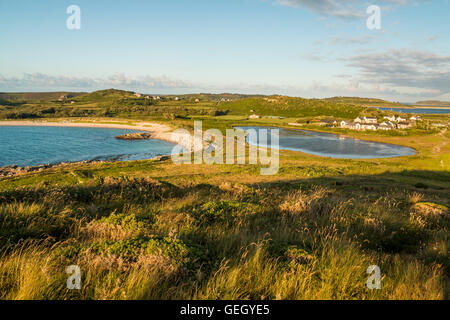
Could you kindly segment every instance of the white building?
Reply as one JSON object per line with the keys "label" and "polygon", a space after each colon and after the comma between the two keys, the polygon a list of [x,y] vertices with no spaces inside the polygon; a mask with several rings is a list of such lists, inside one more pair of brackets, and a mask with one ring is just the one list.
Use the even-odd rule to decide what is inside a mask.
{"label": "white building", "polygon": [[363,131],[367,130],[376,131],[377,131],[379,126],[377,125],[379,124],[364,124],[361,126]]}
{"label": "white building", "polygon": [[391,121],[387,121],[389,122],[386,122],[388,126],[392,128],[392,129],[396,129],[397,127],[396,123]]}
{"label": "white building", "polygon": [[341,121],[340,123],[340,127],[343,128],[347,128],[349,124],[349,122],[345,121]]}
{"label": "white building", "polygon": [[358,131],[362,130],[362,124],[358,122],[352,122],[347,125],[347,129],[348,128],[352,130],[358,130]]}
{"label": "white building", "polygon": [[388,131],[393,129],[395,127],[389,122],[390,123],[386,122],[384,122],[380,124],[378,128],[380,129],[378,130],[381,130]]}
{"label": "white building", "polygon": [[363,123],[370,124],[377,124],[378,122],[377,118],[375,117],[364,117],[362,120]]}
{"label": "white building", "polygon": [[412,125],[411,123],[407,122],[400,122],[397,124],[397,128],[400,129],[406,129],[411,127]]}
{"label": "white building", "polygon": [[320,123],[321,126],[336,126],[338,124],[336,120],[322,120]]}

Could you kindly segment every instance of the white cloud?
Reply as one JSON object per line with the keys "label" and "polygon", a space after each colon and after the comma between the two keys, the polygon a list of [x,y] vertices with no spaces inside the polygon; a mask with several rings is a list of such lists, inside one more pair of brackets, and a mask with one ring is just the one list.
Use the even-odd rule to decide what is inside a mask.
{"label": "white cloud", "polygon": [[192,87],[192,84],[186,81],[174,79],[164,76],[142,76],[135,78],[128,77],[123,73],[117,73],[105,78],[97,78],[62,76],[56,76],[40,73],[27,73],[19,77],[8,77],[0,75],[0,89],[5,91],[24,90],[79,90],[88,90],[86,91],[108,88],[112,87],[122,89],[158,90],[161,89],[180,89]]}
{"label": "white cloud", "polygon": [[400,50],[393,49],[380,53],[374,53],[355,56],[348,59],[348,66],[358,69],[360,81],[371,84],[380,84],[387,87],[392,87],[401,88],[405,93],[410,92],[419,92],[422,94],[445,94],[450,92],[450,56],[443,56],[428,52],[415,50],[405,49]]}
{"label": "white cloud", "polygon": [[[398,101],[413,101],[450,95],[450,57],[422,51],[404,49],[400,50],[388,50],[384,52],[362,54],[348,58],[344,60],[350,68],[358,72],[342,73],[336,76],[335,81],[331,80],[325,82],[311,80],[307,83],[197,83],[175,79],[165,76],[151,76],[129,77],[122,73],[116,73],[104,78],[99,78],[60,76],[39,73],[25,74],[19,77],[10,77],[0,74],[0,91],[92,91],[100,89],[113,88],[149,93],[171,93],[175,94],[199,92],[219,93],[224,92],[263,94],[281,94],[306,97],[355,96],[374,97]],[[327,59],[323,56],[311,54],[307,58],[326,63]]]}
{"label": "white cloud", "polygon": [[345,45],[356,44],[365,44],[369,43],[372,39],[372,37],[370,36],[362,36],[360,37],[354,37],[350,38],[340,37],[335,37],[332,39],[332,43],[335,44]]}
{"label": "white cloud", "polygon": [[[366,17],[366,9],[369,4],[367,1],[361,0],[276,0],[275,3],[283,6],[287,6],[299,8],[305,8],[309,10],[325,16],[332,16],[343,19],[354,19]],[[403,6],[413,2],[412,0],[379,0],[372,4],[389,5],[399,5]],[[414,2],[421,1],[417,0]]]}

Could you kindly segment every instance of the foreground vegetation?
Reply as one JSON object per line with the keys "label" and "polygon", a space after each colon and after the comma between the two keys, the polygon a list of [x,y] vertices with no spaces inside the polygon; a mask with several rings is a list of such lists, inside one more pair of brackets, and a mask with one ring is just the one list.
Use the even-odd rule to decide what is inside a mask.
{"label": "foreground vegetation", "polygon": [[[398,135],[352,132],[343,132],[354,137],[403,145],[416,148],[416,156],[373,160],[351,160],[323,158],[296,152],[282,151],[279,174],[273,176],[260,176],[260,166],[232,165],[175,165],[170,161],[143,161],[65,165],[0,181],[0,299],[449,299],[450,267],[448,254],[450,214],[450,132],[417,128]],[[55,114],[47,113],[46,118],[57,119],[58,110],[92,109],[93,115],[108,109],[112,116],[96,120],[100,122],[121,122],[116,116],[123,113],[121,107],[132,108],[127,124],[139,119],[164,121],[179,127],[192,128],[192,120],[202,119],[204,129],[213,128],[225,129],[237,124],[286,125],[292,119],[314,116],[350,117],[367,111],[361,104],[345,107],[340,99],[317,101],[288,98],[238,97],[239,101],[212,102],[201,96],[185,96],[182,103],[168,99],[164,102],[135,98],[133,94],[113,91],[73,97],[76,106],[52,106],[52,102],[42,102],[42,108],[55,108]],[[382,290],[368,290],[366,269],[371,265],[379,265],[382,273]],[[66,268],[71,265],[80,266],[82,274],[81,290],[68,290]],[[284,113],[286,119],[267,118],[249,122],[243,115],[250,109],[263,114]],[[164,115],[175,111],[186,105],[186,114]],[[7,105],[7,112],[28,107]],[[225,115],[216,115],[217,110],[228,111]],[[32,102],[30,112],[37,112]],[[133,105],[137,101],[148,106]],[[334,132],[340,129],[319,129]]]}

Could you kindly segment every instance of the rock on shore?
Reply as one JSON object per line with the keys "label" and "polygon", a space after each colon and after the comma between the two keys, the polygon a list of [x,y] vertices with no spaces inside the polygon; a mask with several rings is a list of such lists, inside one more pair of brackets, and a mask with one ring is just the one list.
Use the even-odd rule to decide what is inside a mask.
{"label": "rock on shore", "polygon": [[151,137],[152,137],[150,133],[129,133],[131,134],[120,135],[122,136],[117,136],[114,138],[121,140],[140,140],[151,139]]}

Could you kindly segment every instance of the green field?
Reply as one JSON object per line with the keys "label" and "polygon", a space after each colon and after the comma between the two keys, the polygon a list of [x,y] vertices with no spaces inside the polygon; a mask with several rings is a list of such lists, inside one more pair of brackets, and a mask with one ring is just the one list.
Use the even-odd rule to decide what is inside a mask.
{"label": "green field", "polygon": [[[308,129],[334,132],[368,140],[399,144],[415,148],[418,152],[415,156],[386,159],[352,160],[326,158],[290,151],[281,151],[279,174],[261,177],[259,165],[175,165],[170,161],[142,161],[65,165],[30,174],[0,180],[0,299],[351,299],[449,299],[450,150],[449,131],[424,128],[404,131],[400,134],[363,133],[306,125]],[[221,96],[194,95],[180,96],[181,102],[165,96],[162,102],[137,98],[132,93],[114,92],[75,96],[74,103],[45,102],[40,108],[55,107],[55,113],[45,118],[59,119],[60,111],[75,108],[94,110],[91,116],[102,122],[156,121],[178,127],[192,128],[193,120],[203,120],[203,127],[225,129],[237,125],[281,125],[316,117],[351,118],[369,111],[364,106],[347,102],[281,97],[227,97],[233,101],[217,101]],[[67,290],[65,268],[78,264],[82,272],[82,290]],[[382,290],[370,290],[366,287],[367,269],[371,264],[380,266],[382,274]],[[4,105],[3,112],[19,112],[14,108],[30,108],[27,112],[39,112],[34,102],[27,106]],[[262,115],[281,116],[286,119],[268,119],[246,120],[250,110]],[[214,115],[211,110],[227,111],[225,115]],[[108,108],[111,116],[97,115]],[[87,121],[93,118],[77,117],[71,120]],[[439,119],[448,122],[448,115]]]}

